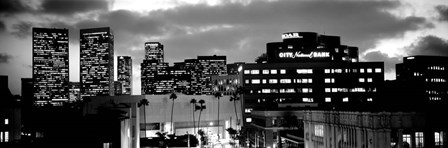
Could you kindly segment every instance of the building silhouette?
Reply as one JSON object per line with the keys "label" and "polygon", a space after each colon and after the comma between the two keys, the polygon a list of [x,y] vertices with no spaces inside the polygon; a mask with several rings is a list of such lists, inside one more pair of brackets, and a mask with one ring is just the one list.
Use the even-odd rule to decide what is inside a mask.
{"label": "building silhouette", "polygon": [[396,80],[400,83],[408,83],[415,88],[411,88],[412,92],[422,94],[421,99],[418,103],[432,102],[435,103],[448,102],[448,57],[436,56],[410,56],[403,58],[403,63],[396,64]]}
{"label": "building silhouette", "polygon": [[36,105],[41,106],[45,104],[62,105],[63,102],[67,102],[69,97],[68,94],[69,70],[69,34],[68,29],[42,28],[32,28],[33,58],[32,63],[33,71],[32,75],[33,81],[33,90]]}
{"label": "building silhouette", "polygon": [[87,96],[105,96],[114,94],[114,38],[112,30],[108,26],[103,28],[99,28],[81,29],[80,32],[80,82],[81,86],[80,88],[82,97]]}
{"label": "building silhouette", "polygon": [[187,59],[182,62],[174,63],[174,66],[169,66],[169,63],[164,62],[164,53],[163,44],[156,42],[145,42],[145,58],[141,64],[141,89],[142,94],[166,94],[172,92],[180,92],[184,94],[195,95],[212,94],[212,88],[211,75],[227,74],[226,67],[226,56],[198,56],[197,59]]}
{"label": "building silhouette", "polygon": [[130,56],[118,56],[117,59],[118,60],[117,63],[118,63],[117,68],[117,79],[122,85],[122,91],[117,94],[118,95],[131,95],[132,93],[132,70],[132,60]]}

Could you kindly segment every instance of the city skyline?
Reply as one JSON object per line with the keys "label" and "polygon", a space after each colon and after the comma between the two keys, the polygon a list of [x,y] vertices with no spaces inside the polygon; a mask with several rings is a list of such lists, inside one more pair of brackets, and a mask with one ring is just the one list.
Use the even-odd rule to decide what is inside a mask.
{"label": "city skyline", "polygon": [[[448,55],[448,30],[446,26],[448,22],[448,2],[438,1],[421,2],[417,1],[266,1],[183,1],[179,2],[167,1],[152,1],[151,5],[136,1],[130,2],[117,1],[113,2],[96,0],[92,2],[84,1],[70,1],[64,2],[51,0],[35,1],[1,1],[2,8],[0,15],[0,75],[6,75],[10,77],[9,86],[14,94],[20,94],[20,78],[32,78],[32,67],[31,27],[65,28],[69,29],[70,81],[79,82],[79,29],[105,27],[110,26],[115,32],[115,57],[124,55],[133,57],[133,84],[140,84],[140,64],[144,57],[144,42],[159,42],[165,45],[165,61],[170,64],[203,55],[225,55],[228,59],[227,63],[240,62],[254,62],[255,58],[263,53],[267,42],[279,40],[281,33],[292,31],[300,31],[321,32],[325,34],[343,36],[343,43],[359,47],[360,61],[384,61],[386,79],[395,79],[395,64],[400,63],[403,56],[418,55]],[[133,85],[133,94],[140,94],[140,85]]]}

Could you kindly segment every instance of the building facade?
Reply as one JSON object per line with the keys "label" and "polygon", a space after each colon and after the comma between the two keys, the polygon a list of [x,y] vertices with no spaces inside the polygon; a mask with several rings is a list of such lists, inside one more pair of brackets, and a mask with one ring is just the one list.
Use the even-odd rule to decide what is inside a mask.
{"label": "building facade", "polygon": [[118,62],[117,69],[117,80],[121,82],[122,86],[122,91],[117,94],[118,95],[131,95],[132,93],[132,70],[132,60],[130,56],[118,56],[117,59],[118,59],[117,64]]}
{"label": "building facade", "polygon": [[412,87],[411,89],[413,93],[420,94],[420,100],[414,100],[418,103],[434,103],[438,104],[443,102],[444,104],[448,103],[448,57],[434,56],[410,56],[403,58],[403,63],[396,64],[396,78],[397,82],[402,83],[406,83]]}
{"label": "building facade", "polygon": [[69,34],[68,29],[42,28],[32,28],[32,38],[33,58],[32,63],[33,71],[32,75],[33,81],[33,90],[36,105],[41,106],[45,104],[51,104],[59,106],[64,102],[67,102],[69,98],[68,88],[69,78]]}
{"label": "building facade", "polygon": [[277,42],[267,43],[267,63],[245,63],[242,67],[242,78],[244,90],[244,104],[246,119],[245,121],[250,121],[250,112],[253,110],[274,110],[282,108],[299,108],[342,109],[353,108],[353,106],[368,106],[379,100],[378,93],[382,86],[384,79],[384,62],[358,62],[358,48],[340,44],[340,38],[336,36],[320,35],[316,33],[308,32],[289,32],[282,35],[283,41]]}
{"label": "building facade", "polygon": [[306,111],[303,118],[304,122],[304,139],[306,148],[327,148],[336,147],[385,148],[442,148],[446,147],[446,128],[440,128],[432,126],[433,118],[429,118],[425,113],[409,112],[358,112],[336,111]]}
{"label": "building facade", "polygon": [[114,95],[114,38],[112,30],[108,27],[102,28],[80,29],[80,72],[81,96],[97,96]]}
{"label": "building facade", "polygon": [[165,94],[173,92],[179,92],[185,94],[192,95],[213,94],[211,76],[213,75],[226,74],[226,56],[198,56],[197,59],[187,59],[182,62],[174,63],[174,66],[169,66],[169,63],[164,62],[164,53],[163,44],[156,42],[147,42],[145,45],[145,58],[141,64],[141,89],[142,94]]}

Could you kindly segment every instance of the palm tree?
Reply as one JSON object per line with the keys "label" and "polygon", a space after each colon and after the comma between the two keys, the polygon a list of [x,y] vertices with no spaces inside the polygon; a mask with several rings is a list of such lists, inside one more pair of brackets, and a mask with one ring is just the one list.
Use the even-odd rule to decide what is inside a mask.
{"label": "palm tree", "polygon": [[174,123],[173,122],[173,118],[174,104],[174,100],[177,99],[177,95],[173,92],[170,96],[169,98],[172,99],[172,104],[171,119],[171,133],[173,133]]}
{"label": "palm tree", "polygon": [[146,106],[150,105],[149,104],[149,101],[147,99],[143,99],[139,101],[141,102],[138,103],[138,107],[139,107],[143,106],[144,108],[144,132],[145,130],[144,134],[145,132],[144,136],[146,139]]}
{"label": "palm tree", "polygon": [[193,126],[194,130],[193,128],[193,134],[195,134],[195,130],[196,132],[195,127],[195,117],[194,116],[196,103],[197,103],[196,99],[192,98],[190,102],[192,105],[192,112],[193,122]]}
{"label": "palm tree", "polygon": [[217,124],[218,130],[218,141],[220,139],[220,135],[219,132],[220,134],[219,129],[219,122],[220,108],[220,97],[222,97],[221,93],[220,92],[216,92],[214,95],[214,97],[218,99],[218,109],[217,116],[218,120]]}
{"label": "palm tree", "polygon": [[235,93],[230,97],[230,101],[232,101],[234,105],[234,107],[236,118],[237,128],[239,126],[239,122],[237,110],[236,106],[236,102],[240,100],[240,98],[237,93]]}
{"label": "palm tree", "polygon": [[206,106],[204,105],[205,103],[205,101],[201,99],[200,101],[199,99],[198,103],[201,105],[196,105],[195,108],[195,110],[200,110],[198,121],[198,130],[200,128],[200,124],[201,114],[204,109],[206,109]]}

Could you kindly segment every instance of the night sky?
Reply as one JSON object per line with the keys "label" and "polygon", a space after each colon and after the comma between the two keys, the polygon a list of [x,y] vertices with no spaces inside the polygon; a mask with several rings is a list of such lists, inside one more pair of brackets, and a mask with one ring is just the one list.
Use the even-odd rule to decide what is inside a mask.
{"label": "night sky", "polygon": [[298,31],[340,36],[342,44],[359,47],[360,61],[385,61],[386,79],[395,79],[395,64],[401,62],[402,56],[419,55],[439,55],[448,56],[448,0],[399,0],[395,1],[331,0],[179,0],[97,0],[93,1],[81,0],[0,0],[0,75],[9,75],[9,87],[13,94],[20,94],[20,78],[32,78],[32,42],[31,27],[68,28],[70,37],[70,81],[79,82],[79,29],[110,26],[113,30],[115,37],[115,56],[127,55],[133,58],[133,74],[134,83],[133,90],[134,94],[140,94],[140,64],[144,56],[144,41],[161,42],[165,47],[165,61],[170,63],[183,61],[188,58],[195,58],[199,55],[226,55],[228,63],[239,62],[254,62],[255,58],[265,52],[265,47],[267,42],[281,41],[281,34],[285,32]]}

